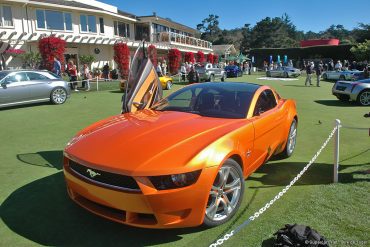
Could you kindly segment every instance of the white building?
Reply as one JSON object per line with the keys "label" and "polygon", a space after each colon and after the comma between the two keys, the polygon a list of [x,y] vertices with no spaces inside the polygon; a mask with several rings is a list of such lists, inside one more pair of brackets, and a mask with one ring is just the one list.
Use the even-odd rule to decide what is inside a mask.
{"label": "white building", "polygon": [[77,60],[80,55],[94,54],[96,61],[92,66],[101,68],[107,61],[114,69],[113,54],[113,45],[117,42],[125,41],[133,52],[143,38],[157,47],[158,56],[166,56],[169,49],[176,48],[183,52],[189,51],[193,52],[202,51],[206,53],[212,52],[212,44],[206,41],[195,38],[198,31],[189,27],[155,15],[139,17],[119,10],[114,6],[93,0],[0,0],[0,53],[3,63],[9,68],[18,68],[22,66],[21,59],[6,55],[5,50],[11,48],[38,52],[38,40],[43,37],[53,35],[64,39],[67,43],[65,55],[66,60],[72,59]]}

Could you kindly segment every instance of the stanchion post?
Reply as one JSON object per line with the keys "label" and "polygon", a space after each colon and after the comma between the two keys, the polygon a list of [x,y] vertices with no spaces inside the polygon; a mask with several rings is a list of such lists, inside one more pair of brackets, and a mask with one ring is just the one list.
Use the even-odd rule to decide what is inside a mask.
{"label": "stanchion post", "polygon": [[97,75],[96,77],[97,91],[99,91],[99,77]]}
{"label": "stanchion post", "polygon": [[334,173],[333,182],[336,183],[338,182],[338,178],[339,162],[339,150],[340,126],[341,123],[339,119],[336,119],[334,124],[335,124],[336,128],[337,127],[335,135],[334,146]]}

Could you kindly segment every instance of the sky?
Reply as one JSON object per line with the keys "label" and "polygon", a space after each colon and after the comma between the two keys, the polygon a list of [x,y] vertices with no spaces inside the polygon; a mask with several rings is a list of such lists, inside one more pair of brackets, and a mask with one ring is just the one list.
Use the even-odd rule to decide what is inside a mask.
{"label": "sky", "polygon": [[229,29],[243,27],[247,22],[253,26],[259,21],[266,17],[280,17],[286,12],[298,29],[296,30],[320,32],[326,29],[333,24],[340,24],[350,30],[357,26],[359,22],[370,24],[370,0],[264,0],[204,0],[180,0],[182,1],[170,0],[98,0],[118,7],[121,10],[137,15],[151,15],[155,11],[159,17],[170,18],[175,21],[193,28],[210,14],[214,14],[219,15],[220,29]]}

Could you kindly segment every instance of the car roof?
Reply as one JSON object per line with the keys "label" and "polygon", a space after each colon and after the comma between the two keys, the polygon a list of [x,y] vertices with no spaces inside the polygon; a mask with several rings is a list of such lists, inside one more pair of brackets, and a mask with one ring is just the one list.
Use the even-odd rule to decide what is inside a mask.
{"label": "car roof", "polygon": [[261,87],[261,85],[253,83],[243,82],[208,82],[204,83],[197,83],[189,85],[188,87],[194,87],[208,89],[217,88],[221,88],[227,90],[234,91],[241,91],[254,92]]}

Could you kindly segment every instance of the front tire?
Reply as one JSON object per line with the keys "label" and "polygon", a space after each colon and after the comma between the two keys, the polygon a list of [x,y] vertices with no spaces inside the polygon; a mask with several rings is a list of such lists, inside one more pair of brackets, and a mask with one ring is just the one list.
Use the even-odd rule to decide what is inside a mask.
{"label": "front tire", "polygon": [[172,86],[172,81],[167,81],[166,86],[166,90],[170,90]]}
{"label": "front tire", "polygon": [[53,89],[51,93],[50,98],[51,103],[56,104],[56,105],[65,103],[67,99],[67,92],[65,88],[61,87],[57,87]]}
{"label": "front tire", "polygon": [[370,104],[370,90],[365,90],[363,91],[358,95],[357,100],[358,103],[363,106],[369,106]]}
{"label": "front tire", "polygon": [[221,78],[221,81],[224,82],[225,80],[225,76],[224,74]]}
{"label": "front tire", "polygon": [[297,131],[297,121],[298,120],[294,119],[293,120],[290,127],[289,133],[287,138],[286,145],[284,150],[281,154],[283,158],[287,158],[291,156],[293,154],[295,147],[296,143]]}
{"label": "front tire", "polygon": [[209,198],[207,203],[205,215],[204,220],[204,225],[208,227],[212,227],[217,226],[223,224],[232,218],[235,214],[240,206],[243,198],[245,186],[242,169],[236,161],[232,159],[227,159],[219,170],[214,182],[210,191]]}

